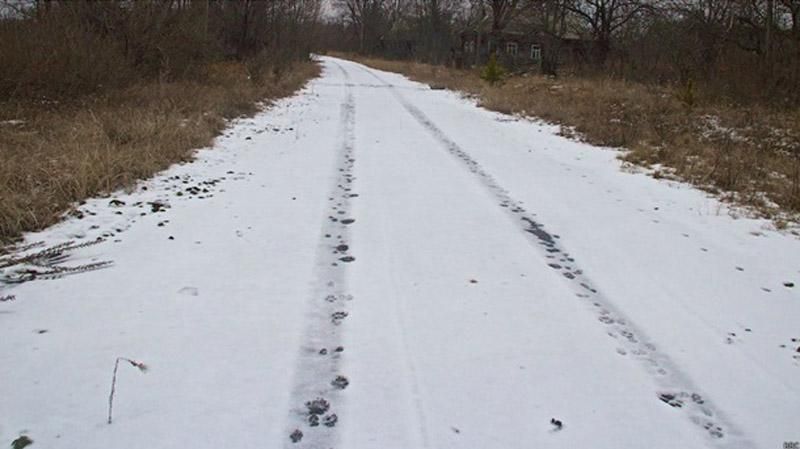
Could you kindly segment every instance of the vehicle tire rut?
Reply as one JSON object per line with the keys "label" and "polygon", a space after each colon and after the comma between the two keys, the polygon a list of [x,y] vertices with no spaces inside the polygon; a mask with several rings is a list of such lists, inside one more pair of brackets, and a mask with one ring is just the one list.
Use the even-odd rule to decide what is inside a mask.
{"label": "vehicle tire rut", "polygon": [[403,107],[443,148],[460,161],[495,198],[499,207],[516,223],[532,245],[538,249],[549,269],[557,270],[564,278],[575,295],[606,329],[606,334],[617,342],[617,354],[629,357],[639,362],[651,376],[659,389],[653,393],[653,398],[685,413],[689,420],[704,434],[709,445],[716,447],[748,448],[754,446],[725,416],[713,403],[666,354],[649,341],[645,333],[612,304],[583,271],[579,263],[567,252],[558,234],[545,230],[545,226],[536,218],[536,214],[527,210],[504,189],[492,175],[454,141],[447,136],[429,117],[407,99],[400,92],[370,69],[357,65],[361,69],[386,86]]}

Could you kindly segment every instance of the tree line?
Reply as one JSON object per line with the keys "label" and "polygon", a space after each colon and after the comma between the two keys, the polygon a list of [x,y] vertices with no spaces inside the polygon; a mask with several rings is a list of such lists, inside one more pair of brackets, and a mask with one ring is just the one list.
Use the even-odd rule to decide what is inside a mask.
{"label": "tree line", "polygon": [[[566,71],[588,74],[600,73],[640,81],[700,85],[734,101],[763,100],[794,106],[800,104],[800,0],[334,0],[336,19],[327,27],[343,37],[331,44],[338,49],[388,57],[405,58],[437,63],[452,62],[453,55],[461,50],[461,32],[498,33],[511,30],[541,36],[545,41],[542,67],[545,72],[556,75]],[[565,66],[559,59],[559,43],[568,37],[581,39],[590,50],[582,58]]]}
{"label": "tree line", "polygon": [[0,99],[39,96],[68,96],[92,93],[107,87],[123,86],[146,80],[162,81],[201,78],[210,64],[228,60],[244,61],[256,77],[265,68],[278,73],[299,59],[307,59],[315,44],[314,40],[322,9],[322,0],[116,0],[102,1],[80,0],[0,0]]}

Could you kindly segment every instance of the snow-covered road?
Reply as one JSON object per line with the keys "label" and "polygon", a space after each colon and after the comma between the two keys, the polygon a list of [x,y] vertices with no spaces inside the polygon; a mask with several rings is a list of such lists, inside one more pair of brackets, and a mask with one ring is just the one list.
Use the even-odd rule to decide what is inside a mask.
{"label": "snow-covered road", "polygon": [[[368,448],[397,449],[574,447],[623,448],[782,447],[800,436],[800,240],[769,229],[765,221],[731,217],[724,205],[693,188],[622,169],[616,152],[560,138],[557,127],[489,112],[458,96],[344,60],[323,57],[324,74],[295,96],[250,119],[240,120],[192,163],[174,167],[128,192],[86,202],[77,217],[25,239],[29,242],[105,241],[69,252],[63,267],[110,260],[109,268],[0,287],[0,297],[14,294],[15,300],[0,302],[0,448],[27,434],[37,448]],[[113,424],[106,423],[111,373],[116,357],[139,359],[151,368],[146,374],[122,365],[117,380]],[[0,271],[0,280],[20,274],[19,266]]]}

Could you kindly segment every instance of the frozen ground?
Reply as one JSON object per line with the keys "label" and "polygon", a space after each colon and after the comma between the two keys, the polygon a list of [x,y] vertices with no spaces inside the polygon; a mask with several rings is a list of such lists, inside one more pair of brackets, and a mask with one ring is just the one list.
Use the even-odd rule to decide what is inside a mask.
{"label": "frozen ground", "polygon": [[[102,242],[1,269],[0,306],[0,448],[25,434],[37,448],[430,448],[778,448],[800,435],[800,240],[770,230],[767,222],[729,217],[725,206],[691,187],[621,170],[616,152],[566,140],[551,126],[485,111],[456,95],[345,61],[324,57],[324,74],[297,95],[250,119],[240,120],[192,163],[174,167],[129,192],[87,202],[66,222],[25,239],[45,243],[27,254],[64,242]],[[146,374],[124,364],[118,373],[113,425],[106,424],[111,374],[116,357],[139,359],[151,368]]]}

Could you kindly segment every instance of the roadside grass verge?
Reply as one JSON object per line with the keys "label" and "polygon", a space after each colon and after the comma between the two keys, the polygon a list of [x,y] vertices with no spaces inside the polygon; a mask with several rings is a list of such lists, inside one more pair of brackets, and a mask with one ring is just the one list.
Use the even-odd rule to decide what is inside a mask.
{"label": "roadside grass verge", "polygon": [[800,110],[783,110],[764,105],[741,105],[708,95],[697,88],[647,85],[600,77],[591,78],[567,77],[554,78],[530,74],[509,76],[501,83],[491,85],[480,79],[480,70],[462,70],[413,62],[360,57],[348,54],[338,56],[351,59],[377,69],[404,74],[417,81],[462,92],[476,98],[481,106],[500,112],[534,117],[560,125],[563,134],[597,145],[627,149],[621,158],[631,164],[646,167],[652,176],[689,182],[734,204],[750,215],[772,219],[778,229],[797,222],[800,215]]}
{"label": "roadside grass verge", "polygon": [[0,246],[13,242],[24,232],[38,230],[55,223],[77,203],[87,198],[131,186],[138,180],[149,177],[177,162],[190,160],[194,149],[208,146],[226,125],[226,119],[257,112],[259,101],[269,101],[290,95],[319,73],[318,65],[311,62],[295,63],[290,69],[277,72],[264,70],[264,77],[253,76],[244,63],[227,62],[208,65],[203,76],[191,81],[148,82],[91,96],[59,102],[48,99],[0,102]]}

